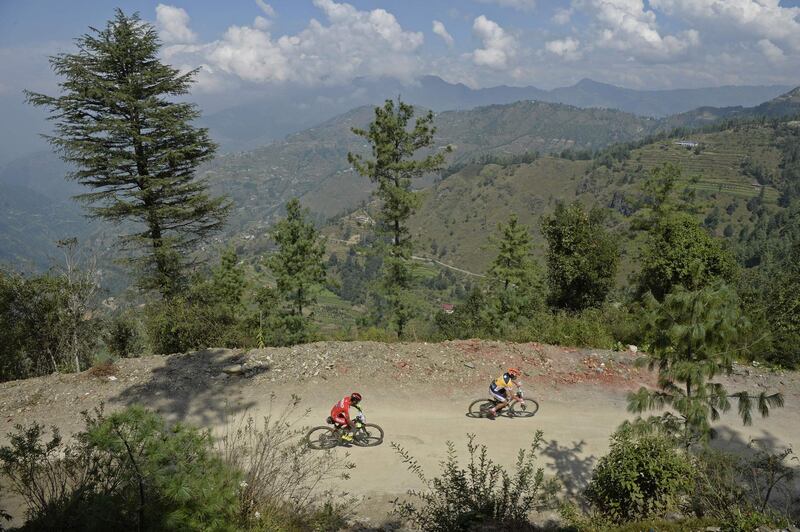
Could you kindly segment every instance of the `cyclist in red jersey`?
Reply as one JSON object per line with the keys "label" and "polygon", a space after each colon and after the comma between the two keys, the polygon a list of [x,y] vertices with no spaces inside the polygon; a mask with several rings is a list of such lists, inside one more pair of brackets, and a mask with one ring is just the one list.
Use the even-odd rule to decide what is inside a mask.
{"label": "cyclist in red jersey", "polygon": [[351,406],[362,413],[359,404],[362,398],[361,393],[354,392],[350,395],[345,397],[334,405],[330,415],[335,425],[341,428],[347,428],[348,432],[342,437],[347,441],[352,441],[353,437],[352,432],[355,426],[354,422],[351,418],[349,412]]}

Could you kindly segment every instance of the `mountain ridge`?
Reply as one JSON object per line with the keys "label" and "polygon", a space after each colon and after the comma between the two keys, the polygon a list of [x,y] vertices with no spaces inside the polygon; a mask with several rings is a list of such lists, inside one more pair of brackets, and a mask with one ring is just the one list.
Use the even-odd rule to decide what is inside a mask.
{"label": "mountain ridge", "polygon": [[574,85],[546,90],[533,86],[516,87],[505,85],[476,89],[472,89],[461,83],[450,83],[437,76],[427,75],[406,84],[390,79],[357,79],[349,86],[326,87],[324,93],[309,88],[281,89],[252,101],[216,112],[204,117],[200,122],[210,129],[225,151],[239,151],[253,148],[323,122],[350,109],[365,105],[379,105],[387,98],[400,96],[408,103],[438,111],[470,109],[481,106],[531,100],[571,105],[583,108],[595,107],[619,110],[647,117],[662,117],[689,111],[694,108],[711,105],[724,106],[753,106],[786,92],[791,86],[780,85],[758,86],[727,86],[692,89],[641,90],[625,88],[584,78]]}

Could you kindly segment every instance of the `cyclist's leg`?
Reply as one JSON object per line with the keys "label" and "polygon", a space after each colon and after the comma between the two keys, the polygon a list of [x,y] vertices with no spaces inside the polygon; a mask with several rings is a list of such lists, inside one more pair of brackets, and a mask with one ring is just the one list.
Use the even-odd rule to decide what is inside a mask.
{"label": "cyclist's leg", "polygon": [[496,415],[503,408],[508,405],[508,400],[505,394],[502,394],[498,391],[493,390],[490,388],[491,397],[496,403],[494,407],[490,411],[491,415]]}
{"label": "cyclist's leg", "polygon": [[510,402],[510,400],[508,396],[509,395],[507,390],[503,399],[495,408],[495,412],[500,412],[503,408],[507,407]]}

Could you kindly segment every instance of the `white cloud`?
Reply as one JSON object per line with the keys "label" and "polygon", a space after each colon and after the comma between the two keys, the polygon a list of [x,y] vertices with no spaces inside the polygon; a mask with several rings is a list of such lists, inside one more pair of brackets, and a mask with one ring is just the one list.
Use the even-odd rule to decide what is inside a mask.
{"label": "white cloud", "polygon": [[559,25],[564,25],[570,22],[573,12],[573,8],[558,8],[555,12],[552,18],[553,22]]}
{"label": "white cloud", "polygon": [[770,61],[774,63],[779,63],[785,58],[785,54],[781,48],[777,46],[767,39],[761,39],[757,44],[758,48],[765,57]]}
{"label": "white cloud", "polygon": [[565,59],[573,61],[581,58],[582,55],[579,49],[580,44],[580,40],[568,36],[566,39],[554,40],[546,42],[545,47],[548,51]]}
{"label": "white cloud", "polygon": [[197,36],[189,27],[189,16],[184,9],[164,4],[158,4],[156,8],[156,19],[160,37],[165,43],[190,43],[196,41]]}
{"label": "white cloud", "polygon": [[420,62],[415,53],[425,40],[421,33],[405,31],[393,15],[382,8],[364,12],[347,3],[338,3],[333,0],[313,0],[314,5],[325,14],[327,24],[312,18],[305,29],[296,34],[276,37],[269,32],[269,21],[259,16],[252,26],[230,26],[221,39],[201,46],[164,51],[173,55],[185,53],[194,54],[196,64],[205,63],[214,75],[226,74],[251,82],[297,82],[311,85],[347,82],[358,76],[376,77],[387,76],[408,81],[420,73]]}
{"label": "white cloud", "polygon": [[473,27],[473,31],[478,38],[482,41],[483,48],[476,49],[472,54],[473,61],[476,65],[489,67],[493,69],[502,70],[508,67],[510,59],[515,55],[517,45],[516,40],[499,25],[495,22],[482,15],[474,20]]}
{"label": "white cloud", "polygon": [[476,0],[480,3],[489,4],[495,4],[501,6],[513,8],[522,11],[531,11],[535,10],[536,6],[536,0]]}
{"label": "white cloud", "polygon": [[659,32],[655,12],[646,8],[643,0],[579,0],[577,4],[587,8],[594,16],[596,25],[600,27],[595,44],[600,47],[614,49],[625,52],[631,56],[650,61],[669,61],[681,56],[700,43],[699,34],[696,30],[691,29],[676,35],[663,35]]}
{"label": "white cloud", "polygon": [[266,16],[273,18],[277,15],[274,9],[271,5],[267,3],[263,0],[255,0],[258,6]]}
{"label": "white cloud", "polygon": [[783,7],[778,0],[651,0],[650,5],[669,15],[674,15],[687,20],[696,21],[700,20],[707,21],[714,30],[731,34],[737,37],[748,36],[758,39],[767,39],[773,43],[777,42],[784,43],[796,51],[800,51],[800,7]]}
{"label": "white cloud", "polygon": [[447,45],[448,47],[452,47],[454,44],[454,40],[447,30],[444,24],[438,20],[434,20],[432,24],[432,29],[433,33],[441,37]]}
{"label": "white cloud", "polygon": [[264,17],[260,16],[256,16],[253,23],[253,27],[260,30],[264,31],[269,29],[272,25],[272,21]]}

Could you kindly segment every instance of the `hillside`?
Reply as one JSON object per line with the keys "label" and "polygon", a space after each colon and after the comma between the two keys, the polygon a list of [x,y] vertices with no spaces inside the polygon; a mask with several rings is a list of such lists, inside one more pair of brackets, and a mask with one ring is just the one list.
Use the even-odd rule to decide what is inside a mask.
{"label": "hillside", "polygon": [[777,118],[796,115],[800,114],[800,86],[770,100],[753,107],[734,106],[718,107],[702,106],[687,112],[668,117],[662,120],[665,128],[676,128],[680,127],[689,128],[703,127],[721,120],[750,120],[758,118]]}
{"label": "hillside", "polygon": [[[209,178],[215,191],[229,195],[236,206],[223,236],[210,242],[212,248],[224,239],[236,244],[244,255],[262,254],[268,244],[264,235],[290,197],[300,197],[319,222],[352,210],[370,198],[372,184],[351,170],[346,160],[347,151],[367,150],[367,146],[349,130],[354,126],[366,126],[373,117],[372,107],[360,107],[326,122],[255,150],[220,156],[200,170]],[[709,113],[710,118],[675,117],[661,121],[606,109],[582,109],[560,104],[525,101],[504,105],[492,105],[465,111],[450,111],[437,114],[436,146],[452,145],[455,149],[448,162],[456,166],[487,155],[500,156],[538,152],[548,154],[566,149],[597,150],[614,143],[634,141],[681,124],[713,122],[727,113],[723,110],[697,110],[697,117]],[[7,206],[0,210],[3,225],[0,234],[0,260],[30,264],[42,270],[50,265],[48,257],[55,254],[54,240],[76,235],[85,241],[93,231],[88,227],[79,207],[66,198],[82,190],[80,186],[62,179],[67,169],[51,152],[18,159],[0,170],[0,185],[17,187],[5,193]],[[697,157],[684,157],[683,163],[692,172],[703,170],[705,187],[712,187],[741,164],[741,149],[720,139],[710,151]],[[522,180],[537,183],[520,197],[529,195],[538,203],[575,194],[566,181],[554,188],[546,181],[558,178],[560,169],[552,170],[542,161],[528,170],[534,174]],[[800,106],[796,90],[747,111],[749,117],[761,112],[770,116],[796,113]],[[672,146],[671,150],[644,149],[641,155],[643,164],[685,153]],[[12,200],[26,188],[45,197],[42,201]],[[752,192],[749,182],[732,179],[725,186],[740,187],[740,196]],[[502,209],[506,204],[498,197],[516,195],[498,190],[487,194],[498,196],[487,204]],[[475,208],[473,204],[456,206],[462,219]],[[586,169],[576,162],[566,175],[578,174]],[[450,248],[443,240],[445,233],[434,236],[445,249]],[[436,233],[444,220],[431,218]],[[99,253],[112,252],[108,243],[103,243]],[[429,187],[435,175],[417,185]],[[537,173],[557,172],[540,180]],[[434,242],[433,238],[423,244],[426,250]],[[767,157],[767,164],[774,166],[774,158]],[[767,189],[764,194],[774,198],[774,192]]]}
{"label": "hillside", "polygon": [[[474,272],[484,272],[495,251],[489,240],[499,222],[505,222],[512,212],[533,229],[535,253],[542,255],[545,247],[538,229],[541,216],[551,212],[558,200],[570,202],[577,199],[588,206],[611,207],[614,212],[609,224],[619,230],[624,229],[641,193],[641,186],[653,168],[669,161],[683,169],[684,187],[695,190],[702,220],[718,236],[737,236],[741,228],[751,224],[748,201],[760,196],[768,208],[777,209],[781,154],[777,146],[780,135],[796,129],[767,124],[753,124],[724,130],[691,135],[686,141],[698,144],[692,149],[679,145],[680,138],[662,140],[631,150],[627,158],[607,166],[588,161],[543,157],[529,164],[471,164],[422,192],[422,205],[411,221],[412,231],[418,243],[416,252]],[[332,235],[340,235],[344,226],[350,238],[366,229],[347,222],[331,228]],[[633,243],[624,246],[631,252]]]}
{"label": "hillside", "polygon": [[[362,139],[351,132],[351,127],[365,127],[373,117],[372,107],[361,107],[315,127],[288,137],[283,142],[275,143],[253,151],[217,157],[205,170],[219,190],[231,196],[237,206],[232,228],[255,232],[266,227],[289,198],[297,197],[317,215],[327,217],[352,209],[369,198],[371,190],[369,182],[351,170],[346,158],[348,151],[363,151],[367,149]],[[455,150],[450,160],[456,162],[487,153],[511,154],[559,151],[566,148],[595,149],[614,143],[639,139],[652,130],[656,121],[617,111],[596,109],[580,109],[569,106],[528,101],[505,105],[496,105],[465,111],[453,111],[436,114],[436,147],[452,145]]]}

